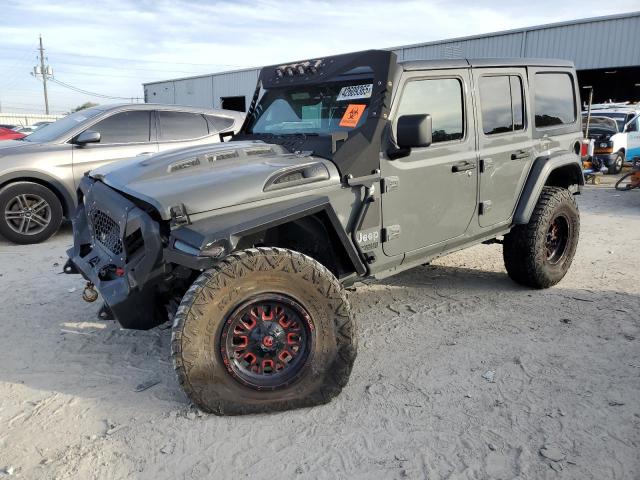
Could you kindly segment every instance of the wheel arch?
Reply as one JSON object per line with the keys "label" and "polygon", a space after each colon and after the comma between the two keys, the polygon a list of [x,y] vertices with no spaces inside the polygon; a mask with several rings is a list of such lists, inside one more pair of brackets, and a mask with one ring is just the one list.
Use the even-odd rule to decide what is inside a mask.
{"label": "wheel arch", "polygon": [[4,175],[0,175],[0,189],[17,182],[32,182],[43,186],[49,189],[57,196],[61,203],[63,210],[63,214],[67,219],[76,207],[76,202],[72,194],[62,182],[46,174],[34,171],[17,171]]}
{"label": "wheel arch", "polygon": [[[327,197],[316,197],[302,201],[295,200],[258,207],[254,207],[247,210],[208,218],[173,230],[169,244],[165,251],[165,260],[195,269],[210,268],[217,261],[206,253],[214,245],[224,246],[225,255],[237,250],[261,246],[286,248],[304,253],[320,262],[339,278],[344,278],[353,274],[364,275],[366,269],[352,241],[340,222]],[[181,245],[188,245],[194,249],[191,255],[175,246],[177,241]]]}
{"label": "wheel arch", "polygon": [[527,224],[530,218],[544,186],[552,186],[566,188],[575,194],[579,193],[581,188],[584,184],[584,178],[578,157],[572,152],[564,151],[538,157],[534,162],[517,205],[513,220],[513,224]]}

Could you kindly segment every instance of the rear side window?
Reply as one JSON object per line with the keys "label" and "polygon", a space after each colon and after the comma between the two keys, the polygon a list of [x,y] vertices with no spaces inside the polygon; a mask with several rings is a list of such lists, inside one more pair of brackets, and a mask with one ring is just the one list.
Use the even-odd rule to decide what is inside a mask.
{"label": "rear side window", "polygon": [[461,82],[457,79],[450,79],[427,79],[408,82],[404,90],[399,107],[398,116],[414,114],[430,114],[432,118],[432,143],[463,139],[463,110]]}
{"label": "rear side window", "polygon": [[511,75],[504,75],[500,76],[482,76],[479,80],[479,85],[483,132],[487,135],[509,132],[524,129],[524,107],[522,82],[519,76]]}
{"label": "rear side window", "polygon": [[101,133],[100,144],[112,144],[149,142],[150,122],[150,111],[129,111],[115,114],[97,123],[88,129]]}
{"label": "rear side window", "polygon": [[575,122],[577,113],[576,110],[574,86],[572,77],[567,73],[553,72],[555,73],[535,73],[535,123],[536,127],[547,127],[566,124],[570,124]]}
{"label": "rear side window", "polygon": [[209,133],[215,133],[232,127],[234,123],[234,119],[228,117],[209,115],[205,115],[205,117],[209,127]]}
{"label": "rear side window", "polygon": [[159,111],[160,134],[159,137],[161,141],[182,140],[198,138],[208,135],[209,131],[208,125],[203,115],[184,112]]}

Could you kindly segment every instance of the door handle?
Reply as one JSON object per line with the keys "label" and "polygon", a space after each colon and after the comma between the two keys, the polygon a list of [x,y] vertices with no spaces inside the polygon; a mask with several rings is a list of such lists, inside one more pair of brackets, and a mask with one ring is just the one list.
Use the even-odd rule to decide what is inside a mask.
{"label": "door handle", "polygon": [[522,150],[520,150],[516,152],[511,154],[511,160],[515,160],[519,159],[528,158],[530,155],[528,151]]}
{"label": "door handle", "polygon": [[138,154],[135,156],[151,155],[155,153],[153,152],[143,152]]}
{"label": "door handle", "polygon": [[471,170],[476,168],[476,164],[475,163],[467,162],[460,162],[462,163],[454,164],[450,170],[454,173]]}

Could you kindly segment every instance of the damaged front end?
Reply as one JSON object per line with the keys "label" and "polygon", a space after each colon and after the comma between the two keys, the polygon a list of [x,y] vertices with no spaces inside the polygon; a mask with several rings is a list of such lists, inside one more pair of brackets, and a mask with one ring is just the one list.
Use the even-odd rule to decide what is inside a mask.
{"label": "damaged front end", "polygon": [[149,329],[167,320],[167,314],[163,309],[166,302],[156,298],[163,293],[161,285],[167,273],[162,260],[163,237],[160,223],[152,218],[150,208],[146,210],[101,182],[85,176],[79,186],[79,205],[73,218],[74,244],[67,252],[69,259],[64,269],[64,273],[79,273],[100,292],[108,309],[124,328],[139,329]]}

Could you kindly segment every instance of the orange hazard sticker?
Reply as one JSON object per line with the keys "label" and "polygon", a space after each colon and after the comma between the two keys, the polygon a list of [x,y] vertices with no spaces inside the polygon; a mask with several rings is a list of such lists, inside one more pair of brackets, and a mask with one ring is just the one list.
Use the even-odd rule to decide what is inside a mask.
{"label": "orange hazard sticker", "polygon": [[362,104],[349,104],[346,109],[344,114],[338,126],[344,127],[348,127],[352,128],[356,127],[366,108],[366,105]]}

